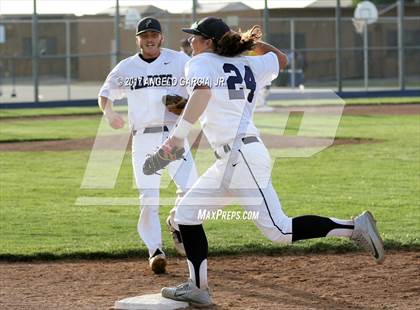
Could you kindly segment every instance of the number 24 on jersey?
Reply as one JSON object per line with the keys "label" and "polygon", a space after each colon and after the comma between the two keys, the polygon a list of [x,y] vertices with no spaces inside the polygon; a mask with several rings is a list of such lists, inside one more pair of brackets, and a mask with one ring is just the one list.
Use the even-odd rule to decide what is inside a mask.
{"label": "number 24 on jersey", "polygon": [[226,63],[222,66],[225,73],[234,73],[234,75],[229,76],[227,80],[227,85],[229,93],[229,100],[241,99],[245,99],[244,90],[240,86],[238,90],[236,84],[241,84],[244,82],[247,89],[251,90],[250,91],[247,97],[247,101],[251,103],[253,99],[255,90],[256,88],[256,84],[254,76],[252,71],[249,66],[244,65],[245,73],[243,78],[238,68],[234,65],[230,63]]}

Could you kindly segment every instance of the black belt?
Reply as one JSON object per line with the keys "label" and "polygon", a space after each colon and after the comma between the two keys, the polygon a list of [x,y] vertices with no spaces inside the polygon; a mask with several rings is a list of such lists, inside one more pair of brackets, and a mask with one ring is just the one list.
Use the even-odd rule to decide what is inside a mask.
{"label": "black belt", "polygon": [[[169,130],[167,126],[159,126],[155,127],[149,127],[145,128],[143,132],[144,134],[151,133],[168,132],[169,132]],[[135,136],[137,132],[137,130],[133,130],[132,132],[133,136]]]}
{"label": "black belt", "polygon": [[[241,139],[243,143],[244,144],[248,144],[256,142],[259,142],[259,139],[255,136],[249,136]],[[224,146],[223,144],[223,149],[224,153],[229,153],[227,152],[231,151],[231,148],[229,144],[225,144]],[[214,151],[214,154],[217,159],[221,159],[221,156],[218,155],[216,151]]]}

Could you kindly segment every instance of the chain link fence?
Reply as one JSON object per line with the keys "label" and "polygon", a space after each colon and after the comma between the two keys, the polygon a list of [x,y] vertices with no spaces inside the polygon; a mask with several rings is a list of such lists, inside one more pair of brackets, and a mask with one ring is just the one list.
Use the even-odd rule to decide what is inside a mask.
{"label": "chain link fence", "polygon": [[[92,99],[96,98],[100,86],[107,74],[118,61],[115,45],[115,17],[83,17],[67,19],[46,19],[41,15],[38,19],[38,56],[39,101]],[[308,87],[337,89],[336,71],[335,18],[270,18],[269,23],[268,41],[288,54],[290,64],[273,83],[275,87]],[[342,18],[342,53],[341,69],[343,90],[374,90],[398,89],[398,17],[382,17],[374,24],[368,27],[368,50],[364,53],[363,36],[356,31],[351,18]],[[31,20],[0,19],[0,26],[4,29],[6,40],[0,44],[0,102],[33,102],[32,51],[32,25]],[[405,84],[407,89],[417,88],[420,84],[420,17],[404,17],[404,34]],[[179,28],[190,26],[190,18],[160,18],[165,38],[164,47],[179,50],[180,40],[186,36]],[[123,16],[120,25],[120,43],[119,60],[136,53],[135,29],[125,29]],[[256,24],[264,25],[262,17],[260,18],[236,18],[229,22],[233,28],[247,29]],[[365,55],[367,55],[368,73],[367,86],[364,80]]]}

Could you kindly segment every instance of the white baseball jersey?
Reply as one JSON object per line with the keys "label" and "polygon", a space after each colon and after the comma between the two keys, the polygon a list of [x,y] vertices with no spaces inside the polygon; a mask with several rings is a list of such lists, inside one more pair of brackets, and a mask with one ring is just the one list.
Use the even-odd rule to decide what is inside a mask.
{"label": "white baseball jersey", "polygon": [[[260,91],[265,85],[270,84],[272,80],[276,78],[279,72],[279,63],[276,55],[271,52],[261,56],[248,56],[226,57],[220,56],[216,54],[205,52],[194,57],[187,63],[185,71],[188,83],[187,88],[190,94],[193,90],[195,84],[207,84],[211,89],[212,95],[206,109],[200,118],[201,126],[209,142],[213,148],[232,142],[236,137],[245,136],[259,136],[259,132],[252,121],[252,114],[256,100],[255,93]],[[222,82],[220,77],[224,77]]]}
{"label": "white baseball jersey", "polygon": [[[185,78],[185,63],[191,59],[183,53],[162,48],[159,57],[150,63],[143,60],[136,54],[122,61],[111,71],[99,92],[99,96],[103,96],[113,101],[127,96],[128,106],[128,116],[130,127],[137,130],[132,139],[132,162],[136,185],[139,191],[140,197],[141,213],[137,227],[138,233],[148,248],[150,256],[154,254],[157,248],[162,249],[162,237],[158,210],[160,203],[159,197],[160,193],[161,178],[159,174],[148,176],[144,175],[142,168],[147,154],[153,153],[168,136],[170,132],[164,131],[160,132],[146,133],[142,128],[166,125],[171,131],[179,116],[168,111],[162,101],[162,97],[168,94],[175,94],[187,98],[186,88],[178,81]],[[169,174],[176,184],[179,191],[185,193],[194,183],[198,176],[192,156],[188,151],[184,160],[172,161],[167,168]],[[189,146],[185,142],[185,149],[189,150]]]}
{"label": "white baseball jersey", "polygon": [[167,125],[174,124],[177,119],[177,115],[170,113],[162,102],[162,97],[168,94],[175,94],[187,98],[187,92],[184,86],[178,82],[184,77],[184,73],[185,64],[191,59],[183,53],[163,48],[162,47],[161,53],[157,59],[150,63],[144,61],[136,54],[123,60],[110,72],[99,93],[99,96],[103,96],[108,98],[112,101],[126,97],[128,102],[128,117],[130,126],[135,129],[149,126],[166,124]]}
{"label": "white baseball jersey", "polygon": [[[253,220],[262,233],[272,241],[282,243],[292,243],[292,219],[283,212],[280,202],[271,181],[271,161],[270,154],[260,138],[247,143],[242,139],[235,139],[246,136],[258,136],[259,133],[252,121],[252,114],[257,95],[261,92],[264,87],[278,75],[279,69],[278,59],[275,54],[270,52],[262,56],[250,56],[222,57],[212,53],[204,53],[193,57],[191,61],[187,63],[186,74],[190,80],[211,79],[225,77],[225,82],[220,86],[210,85],[212,94],[207,107],[200,119],[203,131],[211,144],[216,150],[218,156],[213,165],[205,171],[178,203],[174,220],[176,224],[191,225],[199,225],[204,221],[203,214],[213,214],[227,205],[238,202],[246,211],[254,212],[259,215]],[[218,152],[222,144],[228,144],[232,146],[230,150]],[[188,87],[189,92],[193,90],[193,85]]]}

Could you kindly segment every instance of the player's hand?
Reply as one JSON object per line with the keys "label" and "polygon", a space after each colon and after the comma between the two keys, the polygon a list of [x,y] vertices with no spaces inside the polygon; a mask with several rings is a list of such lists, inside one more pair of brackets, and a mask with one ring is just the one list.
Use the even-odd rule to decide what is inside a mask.
{"label": "player's hand", "polygon": [[107,111],[105,114],[105,115],[110,126],[115,129],[120,129],[124,127],[125,123],[125,122],[122,116],[119,114],[113,111]]}
{"label": "player's hand", "polygon": [[172,136],[165,140],[165,141],[162,146],[162,148],[173,149],[171,148],[176,147],[180,148],[184,146],[184,141],[175,137]]}
{"label": "player's hand", "polygon": [[143,165],[143,173],[146,175],[151,175],[164,168],[171,162],[182,158],[185,151],[182,140],[175,138],[168,138],[156,152],[148,156],[145,161]]}

